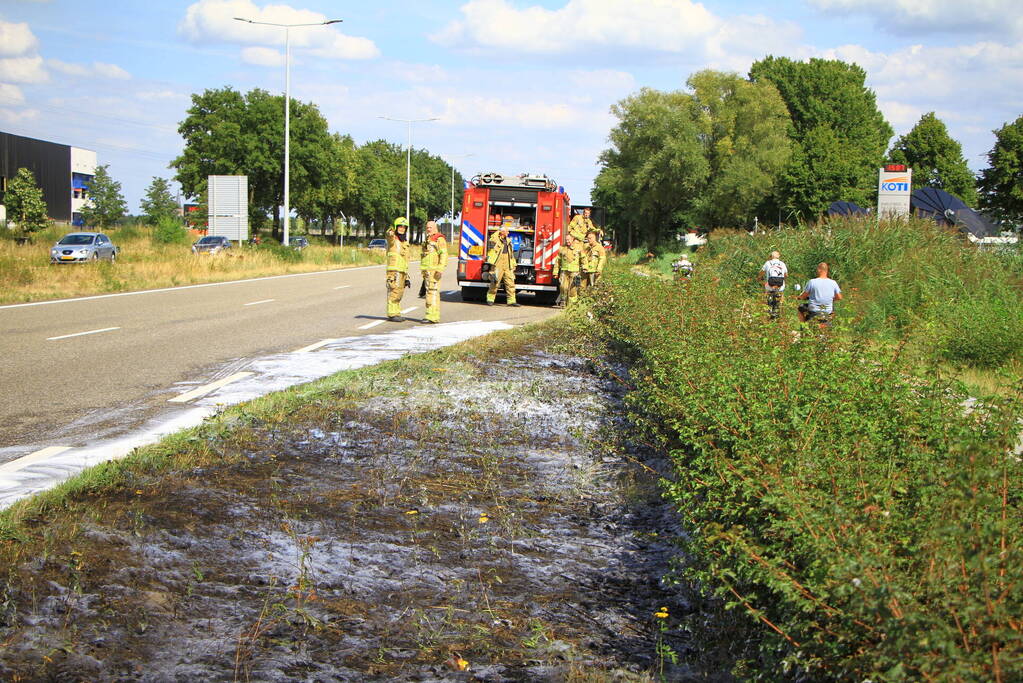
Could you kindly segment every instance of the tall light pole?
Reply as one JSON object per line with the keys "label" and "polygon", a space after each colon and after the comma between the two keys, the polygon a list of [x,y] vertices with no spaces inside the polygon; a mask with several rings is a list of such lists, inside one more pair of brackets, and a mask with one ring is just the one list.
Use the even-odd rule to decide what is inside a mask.
{"label": "tall light pole", "polygon": [[339,23],[343,21],[339,19],[325,20],[321,22],[309,23],[285,24],[259,21],[238,17],[233,17],[236,20],[251,24],[279,27],[285,29],[286,55],[285,102],[284,182],[283,245],[289,246],[290,208],[290,28],[313,26],[321,26]]}
{"label": "tall light pole", "polygon": [[[453,231],[454,209],[454,200],[455,196],[454,181],[455,168],[451,164],[451,202],[449,226],[449,243],[453,243]],[[466,158],[475,156],[471,153],[451,156],[450,158]]]}
{"label": "tall light pole", "polygon": [[408,124],[407,170],[406,185],[406,198],[405,217],[410,223],[409,231],[411,231],[410,198],[410,160],[412,140],[412,123],[419,122],[437,121],[439,117],[416,119],[406,119],[381,116],[377,118],[392,121],[404,122]]}

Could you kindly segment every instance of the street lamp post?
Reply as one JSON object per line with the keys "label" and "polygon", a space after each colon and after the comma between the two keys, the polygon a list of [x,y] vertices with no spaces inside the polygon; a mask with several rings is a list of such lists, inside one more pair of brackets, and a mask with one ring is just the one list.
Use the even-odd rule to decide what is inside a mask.
{"label": "street lamp post", "polygon": [[406,119],[381,116],[377,118],[391,121],[404,122],[408,125],[407,169],[406,178],[406,196],[405,217],[410,223],[410,231],[411,229],[410,202],[410,160],[412,140],[412,123],[419,122],[437,121],[439,117],[416,119]]}
{"label": "street lamp post", "polygon": [[[453,243],[453,232],[454,210],[454,200],[455,196],[454,181],[455,168],[451,164],[451,202],[449,224],[449,243]],[[467,154],[457,155],[449,158],[466,158],[475,156],[471,153]]]}
{"label": "street lamp post", "polygon": [[256,21],[240,17],[233,18],[246,23],[279,27],[285,29],[286,56],[285,101],[284,177],[283,245],[289,246],[290,208],[290,28],[313,26],[323,26],[342,22],[344,20],[336,19],[312,23],[285,24],[269,22]]}

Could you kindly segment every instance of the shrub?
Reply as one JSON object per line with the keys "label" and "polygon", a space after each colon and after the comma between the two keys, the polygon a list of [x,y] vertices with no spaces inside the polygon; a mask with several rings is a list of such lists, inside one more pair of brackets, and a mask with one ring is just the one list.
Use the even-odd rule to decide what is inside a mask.
{"label": "shrub", "polygon": [[153,238],[154,242],[162,244],[184,244],[189,242],[191,238],[189,233],[177,218],[173,218],[163,217],[158,223],[153,233]]}
{"label": "shrub", "polygon": [[762,302],[748,296],[748,286],[702,272],[684,286],[614,271],[604,275],[609,294],[593,302],[598,329],[632,366],[633,385],[627,397],[636,421],[671,454],[677,474],[664,490],[678,505],[690,532],[682,541],[691,560],[686,578],[697,581],[763,628],[757,660],[746,665],[772,679],[790,675],[808,680],[1014,680],[1023,677],[1023,534],[1023,464],[1013,453],[1023,416],[1021,397],[981,399],[968,414],[963,407],[964,389],[926,366],[916,367],[899,353],[877,356],[859,336],[794,334],[783,324],[768,324]]}

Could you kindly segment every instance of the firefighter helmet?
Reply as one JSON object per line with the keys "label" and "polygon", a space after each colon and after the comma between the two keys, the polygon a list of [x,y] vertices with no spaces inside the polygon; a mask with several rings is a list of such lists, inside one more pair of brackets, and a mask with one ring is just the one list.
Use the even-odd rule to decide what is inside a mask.
{"label": "firefighter helmet", "polygon": [[404,217],[399,217],[394,220],[393,227],[396,228],[402,226],[408,227],[408,220]]}

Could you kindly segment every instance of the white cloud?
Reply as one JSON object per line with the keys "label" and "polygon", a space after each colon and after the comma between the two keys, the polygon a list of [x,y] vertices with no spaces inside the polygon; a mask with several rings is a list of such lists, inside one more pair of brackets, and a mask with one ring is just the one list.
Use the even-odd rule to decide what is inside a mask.
{"label": "white cloud", "polygon": [[130,74],[125,70],[117,65],[100,62],[94,62],[90,65],[66,62],[56,59],[49,59],[46,64],[54,70],[66,75],[82,78],[96,77],[119,80],[127,80],[131,78]]}
{"label": "white cloud", "polygon": [[6,106],[19,105],[24,104],[25,100],[24,96],[20,88],[12,84],[0,83],[0,105]]}
{"label": "white cloud", "polygon": [[12,23],[0,21],[0,57],[15,57],[35,52],[38,42],[27,23]]}
{"label": "white cloud", "polygon": [[673,52],[683,51],[691,39],[713,33],[719,21],[700,4],[685,0],[633,0],[629,2],[611,2],[607,0],[570,0],[561,9],[549,10],[538,6],[516,9],[505,0],[471,0],[461,7],[462,18],[449,24],[435,38],[435,42],[447,45],[460,44],[472,48],[511,49],[532,53],[559,53],[584,52],[608,46],[626,47]]}
{"label": "white cloud", "polygon": [[259,66],[276,67],[285,65],[286,57],[282,52],[271,48],[259,47],[247,47],[242,50],[241,55],[243,62]]}
{"label": "white cloud", "polygon": [[967,3],[960,0],[811,0],[812,4],[827,12],[842,14],[861,14],[873,17],[878,27],[894,33],[907,34],[949,33],[956,34],[974,33],[1018,36],[1023,35],[1023,14],[1020,10],[1019,0],[971,0]]}
{"label": "white cloud", "polygon": [[567,76],[572,92],[582,94],[607,94],[623,96],[636,89],[636,79],[632,74],[624,71],[607,69],[599,69],[597,70],[577,70],[569,72]]}
{"label": "white cloud", "polygon": [[794,23],[777,21],[764,15],[719,17],[699,3],[688,0],[632,0],[628,2],[609,0],[568,0],[559,10],[533,6],[518,10],[506,0],[470,0],[461,7],[462,17],[448,24],[433,39],[437,44],[458,46],[461,50],[476,54],[493,52],[542,55],[579,55],[596,60],[610,53],[659,54],[686,58],[708,67],[742,71],[765,53],[789,53],[802,38],[802,30]]}
{"label": "white cloud", "polygon": [[[319,23],[331,18],[315,11],[298,9],[285,5],[267,5],[261,8],[250,0],[200,0],[187,8],[185,17],[179,25],[179,32],[192,42],[221,41],[248,46],[285,45],[285,32],[282,28],[237,21],[234,17],[241,17],[252,21],[282,24]],[[309,26],[289,30],[292,49],[309,50],[317,56],[342,59],[370,59],[379,56],[379,50],[370,39],[345,35],[331,26]]]}
{"label": "white cloud", "polygon": [[139,99],[147,101],[159,101],[174,100],[189,101],[189,95],[168,89],[161,89],[159,90],[147,90],[139,91],[136,95]]}
{"label": "white cloud", "polygon": [[39,83],[46,82],[49,76],[44,67],[42,56],[26,56],[0,59],[0,81],[18,83]]}

